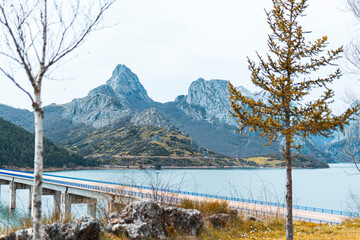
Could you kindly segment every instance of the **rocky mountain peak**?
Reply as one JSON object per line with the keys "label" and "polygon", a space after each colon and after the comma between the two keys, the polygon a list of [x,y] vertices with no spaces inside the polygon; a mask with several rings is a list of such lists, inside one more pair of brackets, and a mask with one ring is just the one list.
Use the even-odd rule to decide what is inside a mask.
{"label": "rocky mountain peak", "polygon": [[228,85],[228,81],[224,80],[209,80],[207,81],[202,78],[200,78],[191,84],[188,90],[188,95],[177,99],[179,107],[184,110],[186,114],[196,119],[201,120],[201,119],[209,121],[209,122],[218,121],[232,125],[236,125],[236,121],[230,116],[229,110],[231,107],[229,99]]}
{"label": "rocky mountain peak", "polygon": [[148,101],[153,101],[148,97],[147,92],[143,86],[140,82],[137,75],[132,72],[127,66],[120,64],[118,65],[117,65],[113,72],[111,77],[106,83],[106,85],[110,86],[115,92],[121,95],[130,96],[134,96],[141,99]]}
{"label": "rocky mountain peak", "polygon": [[212,80],[206,81],[202,78],[199,78],[199,79],[193,82],[190,86],[188,91],[187,102],[187,103],[192,104],[203,106],[205,105],[205,101],[204,97],[207,98],[211,98],[215,101],[219,100],[224,97],[228,98],[228,81],[222,80]]}

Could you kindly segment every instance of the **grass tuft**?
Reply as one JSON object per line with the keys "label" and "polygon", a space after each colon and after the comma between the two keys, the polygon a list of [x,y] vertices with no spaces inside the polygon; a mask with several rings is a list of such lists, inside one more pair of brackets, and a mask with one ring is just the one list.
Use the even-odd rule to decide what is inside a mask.
{"label": "grass tuft", "polygon": [[200,211],[205,217],[210,215],[212,214],[225,213],[229,213],[231,209],[226,201],[219,201],[221,200],[216,201],[212,201],[196,202],[189,200],[185,199],[180,203],[179,207],[181,207],[187,209],[196,209]]}

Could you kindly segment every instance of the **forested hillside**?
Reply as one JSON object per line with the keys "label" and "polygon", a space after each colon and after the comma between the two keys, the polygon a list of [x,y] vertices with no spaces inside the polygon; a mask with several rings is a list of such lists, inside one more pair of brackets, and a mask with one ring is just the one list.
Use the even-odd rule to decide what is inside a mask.
{"label": "forested hillside", "polygon": [[200,147],[193,143],[190,137],[184,135],[176,131],[152,126],[120,126],[118,127],[97,129],[93,130],[81,129],[71,131],[68,135],[66,140],[59,142],[59,144],[74,152],[86,157],[88,159],[100,159],[105,164],[131,165],[142,164],[170,166],[241,166],[240,162],[224,155],[216,153]]}
{"label": "forested hillside", "polygon": [[[33,167],[34,145],[34,135],[19,127],[11,123],[0,118],[0,166]],[[96,164],[92,161],[87,160],[77,154],[71,153],[63,148],[59,147],[49,140],[45,138],[44,141],[45,156],[44,161],[44,167],[65,167],[88,166]]]}

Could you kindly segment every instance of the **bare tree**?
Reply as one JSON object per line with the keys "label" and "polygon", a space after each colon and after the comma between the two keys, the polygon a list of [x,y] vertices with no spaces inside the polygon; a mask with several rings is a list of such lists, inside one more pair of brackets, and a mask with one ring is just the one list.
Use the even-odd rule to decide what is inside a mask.
{"label": "bare tree", "polygon": [[[59,0],[0,0],[0,71],[28,96],[31,101],[34,110],[35,122],[35,141],[34,174],[33,206],[34,216],[34,239],[43,239],[41,217],[42,174],[44,153],[43,148],[43,111],[41,97],[41,92],[43,80],[48,78],[51,70],[69,54],[79,47],[90,33],[100,28],[100,23],[106,10],[112,5],[115,0],[94,0],[90,1],[70,0],[65,1]],[[25,73],[28,85],[19,80]]]}
{"label": "bare tree", "polygon": [[[358,70],[360,70],[360,42],[358,41],[351,41],[353,42],[349,43],[346,49],[345,54],[347,60]],[[351,13],[353,14],[356,19],[360,22],[360,1],[358,0],[347,0],[347,4]]]}

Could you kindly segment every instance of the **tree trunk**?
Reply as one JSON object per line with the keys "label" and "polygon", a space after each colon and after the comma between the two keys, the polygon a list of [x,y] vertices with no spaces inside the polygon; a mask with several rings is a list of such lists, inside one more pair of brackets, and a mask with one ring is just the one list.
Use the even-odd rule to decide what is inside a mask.
{"label": "tree trunk", "polygon": [[286,144],[285,155],[287,168],[286,171],[287,178],[286,187],[287,192],[286,193],[286,203],[287,207],[286,224],[286,239],[289,240],[293,240],[293,224],[292,203],[292,168],[291,163],[292,165],[291,158],[291,136],[286,136]]}
{"label": "tree trunk", "polygon": [[37,94],[35,90],[35,103],[33,103],[34,112],[35,118],[35,144],[34,167],[34,176],[33,199],[33,209],[34,213],[33,220],[34,240],[42,240],[43,238],[42,217],[42,213],[41,209],[42,205],[41,203],[42,191],[42,182],[43,160],[44,153],[43,146],[43,111],[41,105],[40,90]]}

